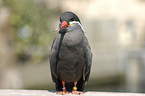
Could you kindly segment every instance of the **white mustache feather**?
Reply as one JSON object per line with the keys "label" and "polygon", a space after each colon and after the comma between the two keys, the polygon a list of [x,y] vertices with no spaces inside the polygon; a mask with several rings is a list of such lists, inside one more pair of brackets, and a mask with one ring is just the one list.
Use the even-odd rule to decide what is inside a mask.
{"label": "white mustache feather", "polygon": [[68,23],[71,25],[72,24],[78,23],[76,24],[80,24],[79,25],[83,31],[84,33],[85,31],[81,24],[79,23],[81,22],[76,21],[72,21]]}
{"label": "white mustache feather", "polygon": [[[84,33],[85,31],[81,24],[79,23],[81,22],[76,21],[72,21],[68,23],[71,25],[72,24],[76,24],[74,23],[78,24],[79,24],[79,25],[83,31]],[[53,32],[55,32],[59,30],[60,22],[59,25]]]}

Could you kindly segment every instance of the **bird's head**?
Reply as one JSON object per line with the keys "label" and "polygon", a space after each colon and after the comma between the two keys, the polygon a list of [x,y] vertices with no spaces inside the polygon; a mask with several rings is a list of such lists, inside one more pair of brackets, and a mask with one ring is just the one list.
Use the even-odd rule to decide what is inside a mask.
{"label": "bird's head", "polygon": [[59,29],[60,33],[64,31],[64,29],[65,31],[67,27],[73,25],[75,23],[79,23],[77,24],[81,25],[81,23],[77,15],[72,12],[65,12],[61,14],[60,18]]}

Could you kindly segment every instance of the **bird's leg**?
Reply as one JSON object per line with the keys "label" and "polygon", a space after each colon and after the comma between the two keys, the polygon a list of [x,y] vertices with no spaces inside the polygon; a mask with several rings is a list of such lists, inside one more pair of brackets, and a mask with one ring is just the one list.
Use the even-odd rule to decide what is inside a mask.
{"label": "bird's leg", "polygon": [[77,86],[76,88],[77,82],[74,82],[74,86],[72,92],[72,94],[83,94],[83,92],[77,91]]}
{"label": "bird's leg", "polygon": [[69,94],[66,89],[65,87],[65,83],[66,82],[62,81],[63,89],[62,87],[62,92],[58,92],[57,94],[62,94],[60,95]]}

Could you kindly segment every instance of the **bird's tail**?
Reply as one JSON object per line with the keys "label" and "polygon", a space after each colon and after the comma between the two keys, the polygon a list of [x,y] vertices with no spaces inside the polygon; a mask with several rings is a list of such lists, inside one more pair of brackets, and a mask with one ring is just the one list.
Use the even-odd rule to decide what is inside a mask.
{"label": "bird's tail", "polygon": [[84,89],[85,83],[83,79],[83,75],[77,83],[77,90],[79,91],[83,91]]}
{"label": "bird's tail", "polygon": [[55,82],[56,91],[62,91],[62,86],[63,88],[62,81],[61,80],[57,80],[56,84]]}
{"label": "bird's tail", "polygon": [[68,91],[72,91],[73,87],[74,87],[74,83],[72,82],[68,82],[70,83],[66,83],[66,88]]}

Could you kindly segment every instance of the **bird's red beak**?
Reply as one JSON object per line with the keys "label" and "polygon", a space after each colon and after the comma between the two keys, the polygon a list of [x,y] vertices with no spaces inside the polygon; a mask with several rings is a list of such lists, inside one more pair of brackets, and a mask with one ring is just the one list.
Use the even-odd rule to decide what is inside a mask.
{"label": "bird's red beak", "polygon": [[68,27],[70,25],[65,21],[63,21],[60,26],[59,29],[60,30]]}

